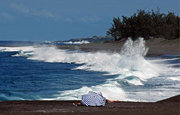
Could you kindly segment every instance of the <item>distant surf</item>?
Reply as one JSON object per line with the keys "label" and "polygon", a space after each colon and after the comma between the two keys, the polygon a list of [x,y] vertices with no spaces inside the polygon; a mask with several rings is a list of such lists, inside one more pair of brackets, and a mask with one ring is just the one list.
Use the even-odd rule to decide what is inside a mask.
{"label": "distant surf", "polygon": [[74,41],[62,42],[65,44],[75,45],[76,43],[76,45],[79,44],[89,44],[90,42],[86,40],[81,40],[79,41]]}

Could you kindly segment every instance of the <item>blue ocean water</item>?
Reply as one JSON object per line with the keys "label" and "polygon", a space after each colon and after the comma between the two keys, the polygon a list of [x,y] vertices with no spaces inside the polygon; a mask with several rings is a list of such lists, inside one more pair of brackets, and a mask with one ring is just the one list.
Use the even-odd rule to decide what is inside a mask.
{"label": "blue ocean water", "polygon": [[[0,100],[6,100],[27,99],[33,99],[50,98],[59,91],[78,89],[85,85],[89,87],[99,84],[100,84],[104,83],[107,78],[108,77],[101,77],[103,76],[103,72],[93,72],[81,70],[71,70],[74,68],[78,66],[80,64],[56,63],[52,63],[44,62],[40,61],[28,60],[24,57],[12,57],[12,55],[19,53],[15,51],[16,52],[1,52],[0,55],[0,91],[1,93]],[[113,76],[108,76],[109,78],[113,78]]]}
{"label": "blue ocean water", "polygon": [[154,101],[176,95],[180,93],[180,58],[177,56],[167,55],[159,57],[151,57],[145,58],[144,56],[147,51],[142,40],[133,43],[131,40],[129,42],[125,43],[123,51],[119,53],[91,52],[73,51],[58,49],[56,47],[44,46],[32,46],[34,45],[19,47],[0,47],[0,101],[13,100],[65,100],[80,99],[82,95],[90,91],[102,92],[105,97],[110,99],[119,100],[148,101]]}

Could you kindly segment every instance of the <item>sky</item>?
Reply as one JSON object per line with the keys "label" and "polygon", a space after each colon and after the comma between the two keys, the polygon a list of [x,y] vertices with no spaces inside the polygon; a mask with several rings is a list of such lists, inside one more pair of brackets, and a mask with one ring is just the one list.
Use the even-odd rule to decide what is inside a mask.
{"label": "sky", "polygon": [[160,9],[160,12],[164,13],[168,13],[168,11],[173,12],[178,16],[180,11],[180,0],[0,0],[0,40],[7,41],[11,40],[16,41],[51,41],[66,40],[74,38],[85,38],[95,36],[105,36],[107,31],[111,26],[113,17],[130,16],[134,13],[141,9],[148,11]]}

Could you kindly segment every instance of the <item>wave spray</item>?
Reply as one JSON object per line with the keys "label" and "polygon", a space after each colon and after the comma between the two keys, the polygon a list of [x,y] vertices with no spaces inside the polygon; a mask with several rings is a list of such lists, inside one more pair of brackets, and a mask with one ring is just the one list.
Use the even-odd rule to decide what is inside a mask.
{"label": "wave spray", "polygon": [[[67,63],[72,64],[70,63],[81,64],[77,67],[73,69],[75,70],[79,70],[79,69],[87,71],[92,71],[105,72],[104,76],[109,75],[113,75],[117,77],[107,79],[103,84],[101,84],[94,86],[88,87],[85,85],[78,89],[74,90],[59,91],[59,95],[55,95],[56,99],[62,99],[60,100],[67,99],[80,99],[80,96],[86,93],[91,90],[99,92],[98,91],[102,92],[105,97],[109,99],[116,100],[126,100],[128,99],[126,93],[122,87],[124,83],[131,85],[138,86],[144,85],[143,83],[148,79],[159,76],[160,71],[159,67],[148,60],[147,60],[143,57],[147,54],[148,48],[145,47],[145,43],[143,39],[144,38],[140,38],[135,41],[133,41],[129,38],[122,47],[120,52],[118,53],[95,52],[91,52],[73,51],[58,49],[55,47],[34,47],[32,48],[30,54],[27,50],[20,49],[21,53],[14,55],[17,56],[24,56],[28,58],[26,59],[37,60],[47,62],[54,62]],[[9,49],[7,48],[7,50],[11,50]],[[5,50],[4,48],[3,51]]]}

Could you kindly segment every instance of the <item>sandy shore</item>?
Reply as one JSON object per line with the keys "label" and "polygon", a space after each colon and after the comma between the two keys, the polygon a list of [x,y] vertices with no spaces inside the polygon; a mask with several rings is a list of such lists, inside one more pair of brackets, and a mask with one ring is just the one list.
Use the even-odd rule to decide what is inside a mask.
{"label": "sandy shore", "polygon": [[[160,39],[155,39],[146,41],[146,47],[150,48],[149,49],[147,56],[158,56],[166,54],[176,55],[180,55],[180,38],[179,40],[171,41],[166,40],[162,39],[158,38]],[[65,49],[72,49],[72,50],[76,49],[80,50],[78,49],[85,51],[95,51],[112,52],[120,52],[121,48],[124,43],[124,41],[120,41],[118,42],[112,41],[114,42],[102,43],[94,43],[79,45],[68,45],[58,46],[58,48]]]}
{"label": "sandy shore", "polygon": [[172,97],[171,98],[156,102],[116,102],[108,103],[103,107],[94,107],[78,106],[74,106],[73,103],[76,103],[80,101],[12,101],[0,102],[0,115],[50,115],[54,115],[69,114],[73,114],[80,115],[78,114],[91,115],[89,114],[96,115],[180,115],[180,95]]}

